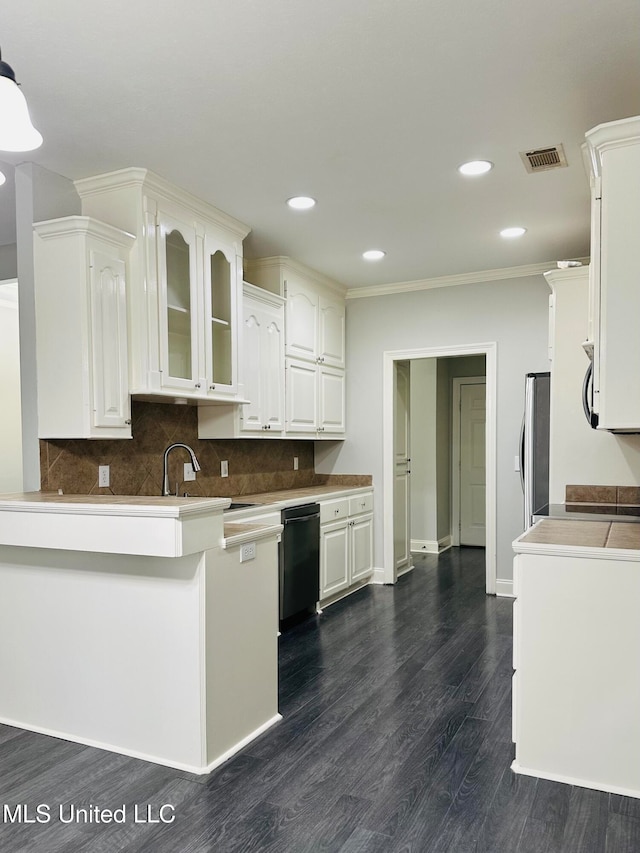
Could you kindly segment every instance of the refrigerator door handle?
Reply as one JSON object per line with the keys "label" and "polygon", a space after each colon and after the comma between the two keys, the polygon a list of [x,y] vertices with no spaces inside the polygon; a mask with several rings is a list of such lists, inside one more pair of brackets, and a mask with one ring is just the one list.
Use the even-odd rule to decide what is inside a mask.
{"label": "refrigerator door handle", "polygon": [[525,407],[523,437],[523,462],[521,466],[524,480],[524,529],[528,530],[531,525],[532,515],[534,509],[533,504],[534,497],[532,476],[533,470],[533,456],[534,426],[533,422],[534,408],[534,376],[527,376],[525,388]]}
{"label": "refrigerator door handle", "polygon": [[525,465],[525,416],[523,416],[520,434],[520,477],[523,494],[525,489],[525,475],[524,471]]}
{"label": "refrigerator door handle", "polygon": [[598,416],[593,411],[593,363],[591,360],[585,374],[582,390],[582,400],[585,417],[591,428],[596,429],[598,425]]}

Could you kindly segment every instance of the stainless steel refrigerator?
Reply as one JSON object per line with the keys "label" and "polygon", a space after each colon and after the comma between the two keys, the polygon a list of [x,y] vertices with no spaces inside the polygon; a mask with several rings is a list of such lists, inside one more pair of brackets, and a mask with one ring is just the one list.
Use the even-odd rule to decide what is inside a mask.
{"label": "stainless steel refrigerator", "polygon": [[521,479],[524,495],[524,530],[528,529],[532,524],[533,515],[543,510],[549,504],[549,455],[550,433],[550,372],[544,373],[527,373],[525,379],[525,407],[521,435],[520,469]]}

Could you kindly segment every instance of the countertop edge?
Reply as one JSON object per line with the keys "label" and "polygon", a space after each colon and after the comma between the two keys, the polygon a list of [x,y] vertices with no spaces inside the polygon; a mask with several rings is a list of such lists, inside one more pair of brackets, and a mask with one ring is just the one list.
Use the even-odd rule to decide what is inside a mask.
{"label": "countertop edge", "polygon": [[208,514],[221,514],[230,502],[230,498],[202,498],[178,499],[180,503],[172,502],[172,498],[154,498],[148,503],[128,503],[119,496],[114,496],[114,501],[104,500],[97,502],[83,501],[48,500],[43,497],[33,500],[12,498],[9,496],[0,496],[0,512],[8,512],[107,516],[144,517],[177,519]]}
{"label": "countertop edge", "polygon": [[[280,539],[283,528],[283,524],[271,525],[265,525],[235,522],[225,522],[224,529],[224,534],[220,541],[220,546],[224,551],[231,547],[276,536]],[[243,528],[235,531],[231,528]]]}

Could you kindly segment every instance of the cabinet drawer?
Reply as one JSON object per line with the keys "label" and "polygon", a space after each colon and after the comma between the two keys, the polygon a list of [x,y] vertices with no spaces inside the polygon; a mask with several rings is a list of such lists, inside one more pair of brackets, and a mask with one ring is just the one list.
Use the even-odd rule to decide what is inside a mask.
{"label": "cabinet drawer", "polygon": [[366,512],[372,511],[373,507],[373,492],[352,497],[349,500],[349,515],[355,515]]}
{"label": "cabinet drawer", "polygon": [[349,500],[345,498],[320,503],[320,523],[326,523],[332,521],[339,520],[347,517],[349,513]]}

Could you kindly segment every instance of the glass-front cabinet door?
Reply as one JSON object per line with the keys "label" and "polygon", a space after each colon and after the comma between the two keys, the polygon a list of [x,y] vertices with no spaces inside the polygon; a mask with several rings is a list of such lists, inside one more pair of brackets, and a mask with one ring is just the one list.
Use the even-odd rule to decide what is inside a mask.
{"label": "glass-front cabinet door", "polygon": [[237,383],[237,342],[236,337],[238,304],[237,262],[234,248],[220,243],[213,235],[206,233],[204,245],[205,300],[205,359],[208,396],[235,392]]}
{"label": "glass-front cabinet door", "polygon": [[198,298],[196,286],[196,229],[160,211],[158,215],[158,246],[160,333],[160,360],[162,375],[161,383],[163,388],[171,388],[183,391],[199,391],[197,322],[198,318]]}

